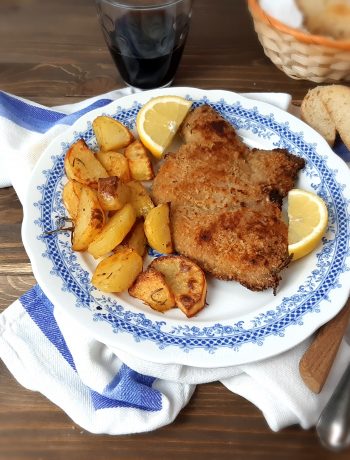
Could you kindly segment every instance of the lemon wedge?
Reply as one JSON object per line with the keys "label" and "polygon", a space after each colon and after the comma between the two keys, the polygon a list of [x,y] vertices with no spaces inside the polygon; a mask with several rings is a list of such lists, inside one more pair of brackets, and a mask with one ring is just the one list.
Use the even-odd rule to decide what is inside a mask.
{"label": "lemon wedge", "polygon": [[192,102],[178,96],[161,96],[150,99],[140,110],[136,119],[136,128],[141,141],[144,145],[156,158],[160,158],[173,139],[180,126],[187,114],[192,104]]}
{"label": "lemon wedge", "polygon": [[325,232],[328,224],[328,213],[327,208],[323,200],[317,195],[311,192],[299,189],[291,189],[288,195],[288,217],[289,221],[288,234],[288,248],[289,254],[293,254],[293,260],[297,260],[306,255],[316,248]]}

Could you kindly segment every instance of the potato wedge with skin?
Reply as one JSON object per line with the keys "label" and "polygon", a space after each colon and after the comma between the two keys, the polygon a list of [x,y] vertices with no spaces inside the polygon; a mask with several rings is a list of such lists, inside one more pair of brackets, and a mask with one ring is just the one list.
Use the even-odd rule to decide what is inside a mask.
{"label": "potato wedge with skin", "polygon": [[79,182],[90,187],[97,188],[98,179],[104,177],[110,176],[106,170],[96,157],[94,153],[89,148],[83,139],[80,139],[69,148],[64,159],[64,166],[68,178]]}
{"label": "potato wedge with skin", "polygon": [[125,156],[128,160],[131,177],[135,180],[140,181],[146,181],[150,180],[154,178],[154,173],[152,163],[146,149],[142,143],[138,140],[136,140],[127,147],[125,151]]}
{"label": "potato wedge with skin", "polygon": [[119,210],[111,217],[97,237],[89,244],[88,251],[95,259],[104,256],[113,250],[116,246],[120,244],[133,226],[136,220],[136,214],[134,209],[131,204],[127,203],[124,207]]}
{"label": "potato wedge with skin", "polygon": [[98,198],[100,202],[103,209],[107,211],[115,211],[120,209],[126,204],[128,200],[130,195],[130,191],[126,184],[122,180],[116,176],[111,177],[99,179],[98,184]]}
{"label": "potato wedge with skin", "polygon": [[97,142],[101,150],[106,151],[117,150],[125,147],[133,141],[134,137],[130,130],[121,123],[111,117],[105,116],[100,116],[95,118],[92,124],[93,130],[95,134]]}
{"label": "potato wedge with skin", "polygon": [[146,251],[147,241],[144,230],[144,221],[136,221],[133,227],[122,243],[123,245],[131,248],[135,250],[139,255],[143,257]]}
{"label": "potato wedge with skin", "polygon": [[136,278],[142,270],[143,264],[142,258],[137,252],[130,248],[122,247],[116,253],[104,259],[97,265],[91,281],[94,286],[104,292],[122,292],[128,289],[132,285]]}
{"label": "potato wedge with skin", "polygon": [[129,200],[135,209],[137,217],[146,217],[149,211],[154,208],[154,204],[147,190],[140,182],[136,181],[131,181],[127,184],[130,190],[130,195]]}
{"label": "potato wedge with skin", "polygon": [[102,230],[105,224],[105,214],[98,200],[96,191],[86,186],[82,185],[74,228],[72,239],[72,248],[76,251],[83,251],[87,249],[89,245]]}
{"label": "potato wedge with skin", "polygon": [[62,197],[63,203],[69,215],[73,220],[76,219],[77,215],[80,198],[82,186],[83,185],[74,180],[69,180],[64,186],[62,193]]}
{"label": "potato wedge with skin", "polygon": [[157,251],[163,254],[171,254],[173,250],[170,227],[169,211],[169,207],[167,203],[163,203],[152,209],[148,213],[145,219],[144,225],[144,229],[146,236],[148,242],[151,247]]}
{"label": "potato wedge with skin", "polygon": [[196,264],[186,257],[173,255],[174,256],[162,256],[153,260],[149,267],[161,272],[164,276],[167,284],[175,296],[175,300],[176,304],[188,318],[192,317],[204,308],[206,299],[207,289],[207,284],[205,275],[202,269]]}
{"label": "potato wedge with skin", "polygon": [[175,298],[166,282],[164,275],[158,271],[152,268],[148,268],[145,272],[140,273],[133,284],[128,291],[131,296],[141,300],[155,310],[161,312],[163,312],[175,307]]}
{"label": "potato wedge with skin", "polygon": [[100,162],[106,170],[110,176],[116,176],[121,178],[125,182],[130,181],[131,177],[129,168],[129,164],[127,158],[123,154],[119,152],[109,151],[104,152],[100,151],[96,153],[96,157]]}

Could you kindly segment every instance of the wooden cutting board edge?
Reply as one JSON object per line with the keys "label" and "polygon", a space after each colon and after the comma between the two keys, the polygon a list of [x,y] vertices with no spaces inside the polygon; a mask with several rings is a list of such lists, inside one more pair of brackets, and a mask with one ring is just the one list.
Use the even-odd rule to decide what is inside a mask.
{"label": "wooden cutting board edge", "polygon": [[320,328],[317,332],[311,344],[305,352],[299,363],[299,371],[302,379],[309,389],[316,394],[320,393],[326,381],[332,366],[342,340],[350,320],[350,297],[347,302],[340,312],[331,320]]}

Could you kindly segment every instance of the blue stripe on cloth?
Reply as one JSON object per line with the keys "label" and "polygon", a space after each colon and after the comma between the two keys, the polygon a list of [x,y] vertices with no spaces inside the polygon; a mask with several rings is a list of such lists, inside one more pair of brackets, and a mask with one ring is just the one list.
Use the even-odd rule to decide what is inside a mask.
{"label": "blue stripe on cloth", "polygon": [[78,118],[94,109],[105,106],[112,101],[109,99],[101,99],[78,111],[69,115],[66,115],[60,112],[45,108],[38,107],[0,91],[0,116],[1,116],[28,130],[40,133],[44,133],[49,129],[56,124],[72,125]]}
{"label": "blue stripe on cloth", "polygon": [[130,407],[151,411],[159,411],[162,407],[162,400],[160,392],[151,387],[156,378],[139,374],[124,364],[123,364],[118,373],[110,383],[105,388],[102,395],[92,391],[92,399],[95,409],[109,408],[117,406]]}
{"label": "blue stripe on cloth", "polygon": [[65,116],[64,118],[59,121],[59,123],[67,125],[71,125],[78,119],[83,115],[93,110],[98,108],[103,107],[113,101],[110,99],[99,99],[90,105],[78,111]]}
{"label": "blue stripe on cloth", "polygon": [[0,91],[0,116],[1,116],[26,129],[37,132],[42,133],[46,132],[51,127],[60,120],[65,117],[65,114],[55,111],[34,106],[5,93]]}
{"label": "blue stripe on cloth", "polygon": [[350,151],[340,139],[337,139],[333,148],[336,154],[340,156],[345,162],[350,162]]}
{"label": "blue stripe on cloth", "polygon": [[[118,373],[111,382],[107,385],[102,394],[90,390],[92,400],[95,410],[107,408],[126,407],[144,410],[145,411],[157,411],[162,409],[162,396],[160,392],[152,388],[155,378],[137,373],[123,363]],[[21,297],[20,301],[26,311],[47,338],[57,349],[70,366],[76,371],[76,367],[72,356],[53,314],[53,305],[45,295],[39,286],[40,285],[36,285]]]}
{"label": "blue stripe on cloth", "polygon": [[53,314],[53,305],[45,295],[39,286],[40,285],[36,285],[20,298],[20,301],[26,311],[35,323],[49,340],[57,349],[74,370],[76,371],[74,360],[70,352],[63,336],[58,326]]}

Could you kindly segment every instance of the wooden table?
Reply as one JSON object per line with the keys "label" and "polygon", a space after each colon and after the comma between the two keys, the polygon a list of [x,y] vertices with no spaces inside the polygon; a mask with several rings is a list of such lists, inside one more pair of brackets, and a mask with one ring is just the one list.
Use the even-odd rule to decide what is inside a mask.
{"label": "wooden table", "polygon": [[[349,459],[349,452],[338,454],[331,453],[320,447],[313,429],[305,431],[296,426],[285,429],[278,433],[271,432],[261,414],[251,403],[231,393],[218,382],[199,386],[193,398],[174,423],[155,432],[138,435],[116,437],[90,434],[76,425],[59,409],[41,395],[24,389],[14,379],[4,365],[0,363],[0,460],[43,459],[162,459],[265,459]],[[0,89],[50,106],[75,102],[123,86],[104,43],[98,24],[93,0],[0,0]],[[292,80],[277,69],[265,56],[255,34],[244,0],[196,0],[191,30],[187,45],[174,85],[224,89],[236,91],[279,91],[292,93],[294,100],[301,100],[307,89],[315,86],[311,82]],[[35,283],[30,264],[21,242],[22,209],[13,188],[0,189],[0,306],[2,310]]]}

